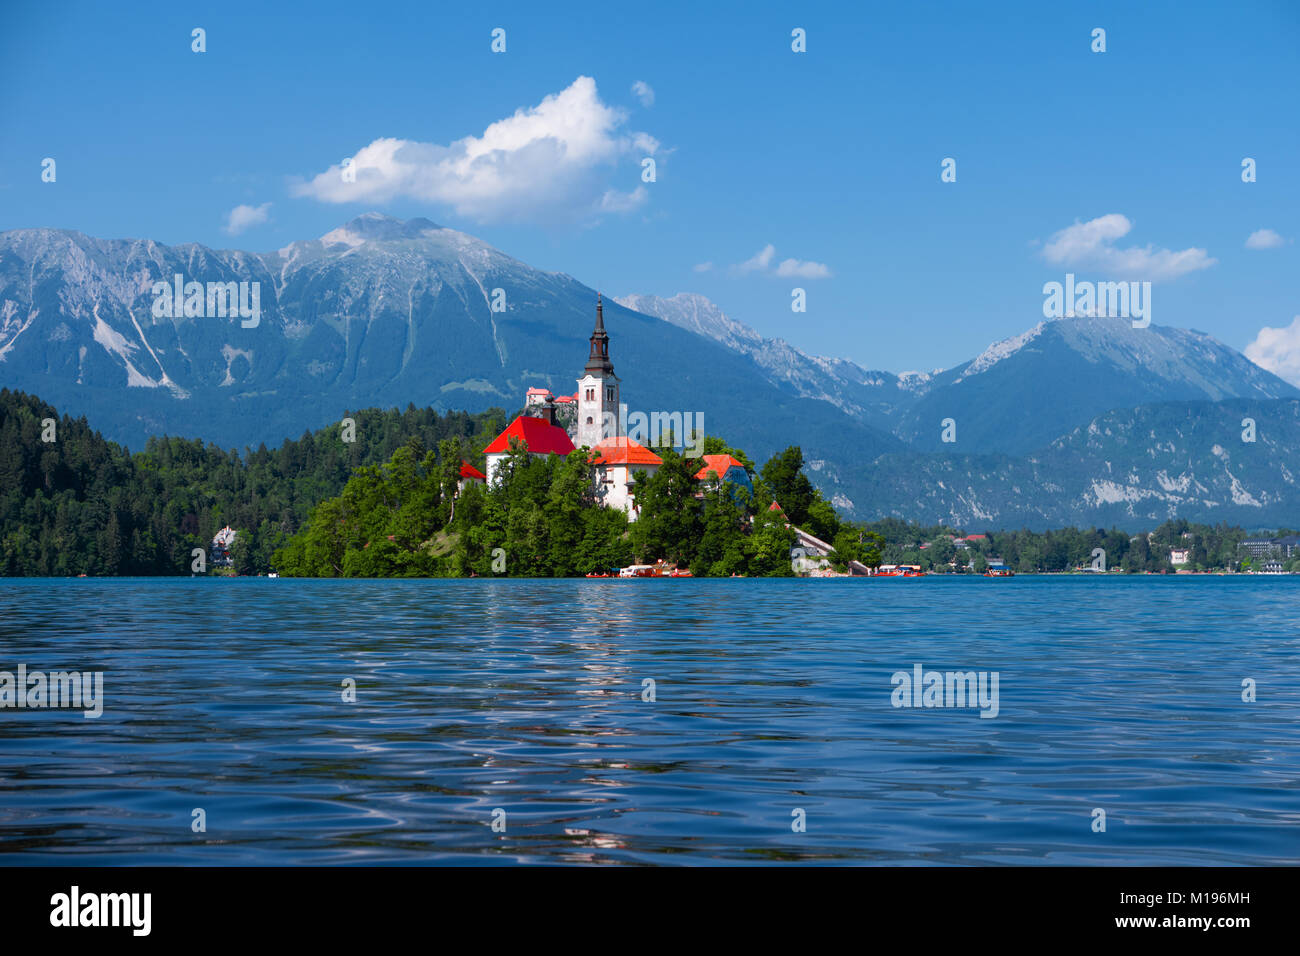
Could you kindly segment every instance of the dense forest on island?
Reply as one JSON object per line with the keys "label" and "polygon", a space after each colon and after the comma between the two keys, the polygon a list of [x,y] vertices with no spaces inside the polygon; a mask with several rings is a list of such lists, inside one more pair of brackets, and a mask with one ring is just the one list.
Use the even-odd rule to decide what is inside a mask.
{"label": "dense forest on island", "polygon": [[800,449],[789,447],[757,472],[743,452],[710,435],[704,442],[704,454],[733,454],[751,474],[755,494],[733,484],[696,481],[700,460],[680,455],[670,444],[653,448],[664,462],[653,475],[638,474],[639,519],[630,523],[621,510],[602,507],[594,497],[594,468],[581,448],[565,456],[532,456],[516,444],[503,464],[499,480],[490,487],[471,482],[456,496],[460,462],[474,453],[453,438],[443,442],[435,453],[413,445],[399,449],[387,465],[359,469],[340,496],[318,505],[305,528],[272,557],[281,574],[312,576],[568,576],[607,572],[632,563],[662,560],[700,576],[792,576],[793,522],[834,543],[839,566],[850,560],[879,560],[870,536],[842,521],[804,474]]}

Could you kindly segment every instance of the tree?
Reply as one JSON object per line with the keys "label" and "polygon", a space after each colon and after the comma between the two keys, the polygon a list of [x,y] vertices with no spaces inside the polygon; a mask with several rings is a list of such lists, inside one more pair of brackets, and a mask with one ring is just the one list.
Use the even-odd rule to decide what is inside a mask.
{"label": "tree", "polygon": [[816,490],[802,471],[803,457],[801,449],[797,446],[790,446],[779,454],[772,457],[762,469],[762,483],[767,493],[781,505],[789,521],[795,525],[802,527],[809,516],[809,510],[818,497]]}

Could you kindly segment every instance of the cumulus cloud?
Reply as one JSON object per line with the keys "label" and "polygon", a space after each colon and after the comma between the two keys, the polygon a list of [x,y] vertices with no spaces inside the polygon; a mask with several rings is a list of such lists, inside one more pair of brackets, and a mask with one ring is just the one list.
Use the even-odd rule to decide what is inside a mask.
{"label": "cumulus cloud", "polygon": [[224,230],[227,234],[236,235],[254,226],[263,224],[269,221],[269,210],[272,204],[268,202],[255,207],[243,204],[235,206],[227,215]]}
{"label": "cumulus cloud", "polygon": [[655,97],[654,91],[648,84],[640,80],[638,80],[633,83],[631,90],[634,95],[638,97],[643,107],[649,108],[654,105]]}
{"label": "cumulus cloud", "polygon": [[733,271],[738,274],[744,274],[755,271],[766,272],[775,254],[775,249],[772,244],[768,244],[748,260],[732,267]]}
{"label": "cumulus cloud", "polygon": [[445,146],[393,138],[379,138],[350,156],[355,182],[344,182],[342,163],[292,187],[294,194],[328,202],[383,202],[404,197],[449,206],[456,213],[479,222],[584,219],[604,213],[629,211],[643,204],[648,195],[642,186],[625,193],[610,186],[610,174],[621,161],[655,154],[660,143],[647,133],[623,130],[627,113],[601,102],[594,79],[581,75],[566,90],[546,96],[538,106],[519,109],[511,116],[490,124],[481,136],[469,136]]}
{"label": "cumulus cloud", "polygon": [[735,275],[743,275],[755,272],[786,278],[792,277],[810,279],[829,278],[832,274],[828,266],[822,263],[788,258],[780,262],[775,269],[771,268],[776,252],[774,245],[769,244],[745,262],[731,266],[731,272]]}
{"label": "cumulus cloud", "polygon": [[780,277],[794,277],[810,279],[830,278],[831,273],[828,267],[824,264],[811,261],[803,261],[790,258],[782,261],[778,266],[774,274]]}
{"label": "cumulus cloud", "polygon": [[1247,239],[1244,246],[1248,249],[1257,250],[1274,248],[1283,245],[1285,241],[1281,235],[1271,229],[1265,228],[1253,232]]}
{"label": "cumulus cloud", "polygon": [[1284,328],[1263,327],[1244,351],[1245,356],[1260,366],[1294,385],[1300,386],[1300,315],[1296,315],[1289,326]]}
{"label": "cumulus cloud", "polygon": [[1067,267],[1092,267],[1119,278],[1156,281],[1173,279],[1215,264],[1217,260],[1209,257],[1204,249],[1190,248],[1179,251],[1156,249],[1152,246],[1119,248],[1114,243],[1132,231],[1132,223],[1122,214],[1108,214],[1086,222],[1078,222],[1054,234],[1044,246],[1042,254],[1048,262]]}

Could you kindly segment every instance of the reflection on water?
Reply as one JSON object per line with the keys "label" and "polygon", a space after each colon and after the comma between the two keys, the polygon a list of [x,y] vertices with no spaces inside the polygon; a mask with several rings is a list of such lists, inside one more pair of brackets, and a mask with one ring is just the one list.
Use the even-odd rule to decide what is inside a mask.
{"label": "reflection on water", "polygon": [[[0,582],[0,668],[104,670],[105,713],[98,721],[51,710],[0,710],[0,863],[143,863],[722,862],[1213,864],[1300,862],[1300,677],[1296,579],[1021,578],[851,581],[638,580],[546,581],[41,580]],[[927,669],[999,672],[999,716],[981,720],[976,709],[894,709],[890,675],[918,664]],[[1091,831],[1093,808],[1107,810],[1106,833]],[[806,810],[807,832],[791,831],[793,809]],[[1257,682],[1258,701],[1242,702],[1243,679]],[[206,833],[191,830],[194,809],[206,811]],[[356,703],[342,700],[347,678],[356,681]],[[505,832],[491,828],[496,809],[505,811]]]}

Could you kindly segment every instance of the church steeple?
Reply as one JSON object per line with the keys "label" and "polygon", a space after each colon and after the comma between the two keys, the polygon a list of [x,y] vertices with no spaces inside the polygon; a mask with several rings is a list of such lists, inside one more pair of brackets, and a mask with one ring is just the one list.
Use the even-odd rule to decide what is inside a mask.
{"label": "church steeple", "polygon": [[613,368],[608,352],[609,337],[604,327],[603,320],[603,308],[601,295],[598,291],[598,298],[595,327],[590,338],[590,345],[589,358],[584,370],[589,373],[596,373],[613,374]]}
{"label": "church steeple", "polygon": [[589,357],[582,377],[578,380],[576,445],[594,448],[605,438],[620,436],[623,428],[620,413],[619,381],[609,357],[609,336],[604,327],[602,297],[598,294],[595,326],[590,339]]}

